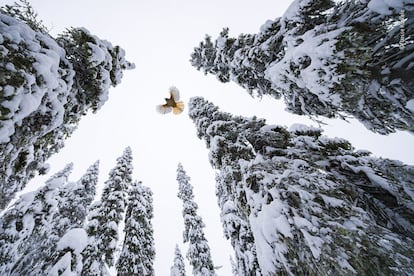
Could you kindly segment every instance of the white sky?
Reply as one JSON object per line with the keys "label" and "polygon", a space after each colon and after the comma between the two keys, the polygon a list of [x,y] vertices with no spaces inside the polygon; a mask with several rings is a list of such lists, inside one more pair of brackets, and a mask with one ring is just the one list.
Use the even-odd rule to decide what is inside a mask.
{"label": "white sky", "polygon": [[[168,275],[173,259],[174,246],[178,243],[184,256],[188,247],[182,245],[183,220],[181,215],[182,205],[177,196],[176,168],[178,163],[182,163],[194,187],[195,199],[199,206],[199,212],[206,225],[205,231],[211,250],[215,266],[225,266],[217,271],[219,275],[231,275],[229,257],[231,250],[229,244],[223,237],[215,193],[214,171],[210,167],[204,141],[198,140],[195,127],[188,117],[186,109],[179,117],[172,114],[162,115],[155,112],[155,105],[163,103],[163,98],[168,96],[168,88],[173,84],[180,90],[182,99],[187,103],[191,96],[203,96],[226,111],[236,115],[255,116],[268,119],[268,123],[289,126],[293,123],[314,124],[305,117],[296,116],[285,112],[283,103],[269,98],[253,99],[240,87],[232,83],[222,84],[212,76],[206,76],[191,66],[189,60],[191,52],[208,33],[215,38],[223,27],[229,27],[231,35],[236,36],[241,33],[256,33],[265,21],[281,16],[291,1],[261,0],[255,2],[244,0],[209,1],[193,0],[125,0],[79,1],[31,0],[32,5],[53,36],[70,26],[87,28],[91,33],[125,49],[127,59],[136,64],[136,69],[125,72],[122,83],[110,91],[109,100],[98,113],[83,118],[73,136],[67,140],[65,149],[50,159],[51,169],[49,176],[62,168],[66,163],[73,162],[76,168],[69,179],[76,181],[94,161],[100,159],[100,185],[106,180],[110,169],[114,167],[116,158],[121,155],[125,146],[131,146],[134,156],[134,178],[151,188],[154,194],[154,235],[156,247],[155,275]],[[414,165],[414,140],[412,135],[405,133],[383,136],[371,133],[355,120],[350,123],[327,120],[326,135],[347,138],[357,149],[369,149],[376,155],[400,160]],[[31,189],[44,181],[47,177],[38,177],[32,182]],[[187,266],[187,274],[191,275],[191,268]]]}

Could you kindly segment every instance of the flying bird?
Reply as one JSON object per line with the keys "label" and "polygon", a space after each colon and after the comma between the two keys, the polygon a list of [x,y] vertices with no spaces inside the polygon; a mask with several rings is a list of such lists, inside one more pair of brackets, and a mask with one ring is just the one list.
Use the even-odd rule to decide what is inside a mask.
{"label": "flying bird", "polygon": [[170,98],[165,98],[166,103],[161,105],[157,105],[156,109],[157,109],[158,112],[162,114],[166,114],[172,111],[173,113],[177,115],[183,112],[184,108],[184,102],[180,101],[179,102],[180,97],[179,90],[175,87],[173,86],[169,88]]}

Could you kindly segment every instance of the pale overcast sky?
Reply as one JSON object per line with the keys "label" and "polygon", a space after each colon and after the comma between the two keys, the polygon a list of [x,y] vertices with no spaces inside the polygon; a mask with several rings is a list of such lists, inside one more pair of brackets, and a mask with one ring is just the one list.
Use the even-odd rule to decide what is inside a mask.
{"label": "pale overcast sky", "polygon": [[[289,126],[293,123],[315,124],[305,117],[296,116],[285,112],[283,103],[269,98],[253,99],[240,87],[232,83],[222,84],[212,76],[206,76],[191,66],[189,60],[191,52],[207,34],[216,37],[223,27],[230,27],[230,35],[236,36],[241,33],[256,33],[265,21],[281,16],[292,1],[260,0],[255,2],[244,0],[209,1],[193,0],[124,0],[82,1],[30,0],[33,7],[54,36],[68,27],[85,27],[93,34],[125,49],[127,59],[135,63],[137,69],[125,72],[121,85],[111,89],[108,101],[99,112],[83,118],[78,129],[66,143],[66,147],[61,152],[50,159],[51,168],[49,176],[62,168],[67,163],[74,162],[75,169],[70,179],[77,180],[93,162],[100,160],[100,185],[106,180],[110,169],[114,167],[116,158],[121,155],[125,147],[131,146],[134,157],[134,178],[151,188],[154,194],[154,235],[156,248],[155,275],[169,275],[175,244],[179,245],[184,257],[187,249],[182,243],[183,220],[181,215],[182,205],[177,196],[176,168],[178,163],[182,163],[194,187],[195,199],[199,206],[199,212],[206,225],[205,231],[211,250],[215,266],[224,266],[216,272],[220,275],[231,275],[229,256],[232,251],[228,242],[224,240],[215,193],[214,172],[210,166],[204,141],[198,140],[195,128],[187,114],[187,106],[182,115],[176,116],[172,114],[162,115],[155,112],[155,105],[163,103],[163,98],[168,96],[168,88],[173,85],[178,88],[186,104],[191,96],[202,96],[219,106],[222,110],[238,115],[265,117],[268,123]],[[329,124],[324,127],[326,135],[347,138],[358,149],[366,149],[379,156],[400,160],[414,165],[414,140],[412,135],[405,133],[382,136],[371,133],[355,120],[350,123],[333,120],[325,120]],[[43,182],[46,177],[37,177],[30,188]],[[191,275],[191,268],[187,266],[187,274]]]}

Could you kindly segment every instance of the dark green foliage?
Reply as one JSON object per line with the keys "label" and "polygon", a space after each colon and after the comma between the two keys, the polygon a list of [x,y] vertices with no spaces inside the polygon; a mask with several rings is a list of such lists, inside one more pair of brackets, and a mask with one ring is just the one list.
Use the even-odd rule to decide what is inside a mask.
{"label": "dark green foliage", "polygon": [[20,0],[12,5],[5,5],[4,7],[0,7],[1,12],[17,19],[25,23],[32,29],[43,33],[47,33],[48,31],[41,20],[38,18],[38,14],[36,12],[27,0]]}

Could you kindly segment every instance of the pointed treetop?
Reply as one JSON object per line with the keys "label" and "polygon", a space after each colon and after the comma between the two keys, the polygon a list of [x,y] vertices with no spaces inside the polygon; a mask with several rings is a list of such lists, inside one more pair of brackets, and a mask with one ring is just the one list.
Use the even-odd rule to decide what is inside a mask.
{"label": "pointed treetop", "polygon": [[178,244],[176,244],[174,255],[173,265],[171,267],[170,272],[170,276],[186,276],[185,269],[184,259],[178,246]]}
{"label": "pointed treetop", "polygon": [[[186,173],[181,163],[179,163],[177,167],[177,180],[179,184],[179,190],[178,197],[183,200],[189,201],[194,199],[193,191],[193,187],[190,183],[190,178]],[[195,206],[198,206],[195,204],[194,202]]]}

